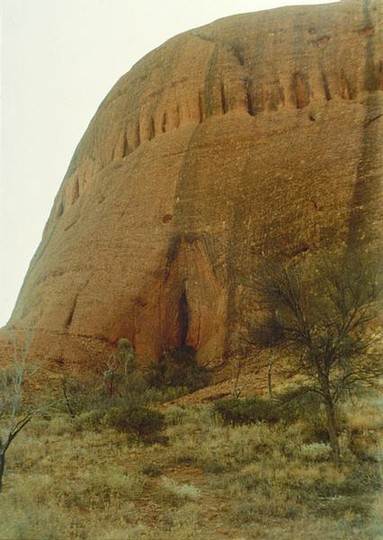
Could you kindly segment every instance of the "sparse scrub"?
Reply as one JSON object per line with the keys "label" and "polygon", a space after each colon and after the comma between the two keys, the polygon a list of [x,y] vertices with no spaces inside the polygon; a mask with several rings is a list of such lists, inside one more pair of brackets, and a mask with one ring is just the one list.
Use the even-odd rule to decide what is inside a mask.
{"label": "sparse scrub", "polygon": [[[151,540],[218,538],[221,530],[230,538],[252,538],[255,533],[261,538],[311,540],[362,538],[375,540],[374,533],[379,530],[379,504],[374,498],[381,488],[378,464],[371,461],[361,461],[351,454],[347,460],[337,464],[327,459],[328,443],[306,442],[304,434],[305,426],[302,420],[291,423],[284,421],[272,425],[263,422],[233,427],[218,421],[212,406],[181,407],[172,405],[164,410],[168,445],[127,445],[125,435],[107,426],[107,408],[105,408],[98,432],[83,425],[81,430],[76,429],[83,413],[74,418],[61,414],[54,421],[41,419],[40,426],[29,425],[20,435],[19,443],[9,451],[9,469],[0,500],[1,526],[0,539],[83,540],[133,538]],[[341,443],[345,447],[348,441],[345,431]],[[63,429],[64,423],[75,428]]]}

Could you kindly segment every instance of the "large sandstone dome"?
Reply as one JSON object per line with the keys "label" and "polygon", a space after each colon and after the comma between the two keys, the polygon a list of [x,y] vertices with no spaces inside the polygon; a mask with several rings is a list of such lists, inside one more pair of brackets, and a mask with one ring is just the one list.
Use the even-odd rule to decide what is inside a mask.
{"label": "large sandstone dome", "polygon": [[382,223],[382,136],[383,70],[382,3],[378,0],[345,0],[331,5],[287,8],[229,17],[175,37],[143,58],[119,81],[104,100],[78,146],[56,198],[39,247],[31,263],[8,327],[21,326],[34,329],[36,354],[65,362],[97,361],[121,337],[129,338],[142,359],[157,358],[163,350],[186,344],[195,347],[202,362],[216,363],[238,349],[238,337],[255,315],[250,292],[243,283],[259,260],[277,255],[287,258],[307,256],[322,249],[350,249],[354,246],[380,242]]}

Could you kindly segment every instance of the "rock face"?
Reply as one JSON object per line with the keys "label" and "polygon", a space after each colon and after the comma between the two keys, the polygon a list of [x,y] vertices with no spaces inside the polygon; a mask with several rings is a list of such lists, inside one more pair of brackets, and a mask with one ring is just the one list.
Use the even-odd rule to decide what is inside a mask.
{"label": "rock face", "polygon": [[351,249],[356,245],[381,242],[382,218],[383,10],[381,1],[345,0],[331,5],[287,8],[230,17],[177,36],[146,56],[122,77],[104,100],[78,146],[56,198],[39,247],[31,263],[9,325],[22,325],[36,329],[36,352],[51,358],[79,362],[102,355],[105,349],[121,337],[129,337],[141,358],[157,358],[163,350],[185,344],[195,347],[202,362],[215,362],[236,350],[239,335],[255,315],[250,292],[243,283],[259,259],[279,255],[286,258],[305,256],[321,249]]}

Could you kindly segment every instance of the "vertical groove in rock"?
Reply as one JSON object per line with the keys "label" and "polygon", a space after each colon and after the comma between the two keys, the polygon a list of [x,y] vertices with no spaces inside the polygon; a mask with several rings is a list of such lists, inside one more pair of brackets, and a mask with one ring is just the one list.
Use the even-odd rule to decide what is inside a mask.
{"label": "vertical groove in rock", "polygon": [[255,112],[253,103],[252,84],[251,80],[246,78],[245,82],[246,94],[246,105],[247,111],[250,116],[254,116]]}
{"label": "vertical groove in rock", "polygon": [[322,71],[321,74],[322,83],[325,97],[326,100],[329,101],[331,100],[331,95],[328,82],[327,77],[324,71]]}
{"label": "vertical groove in rock", "polygon": [[65,326],[66,329],[69,329],[72,323],[74,315],[76,308],[78,298],[78,294],[76,294],[71,308],[66,319]]}
{"label": "vertical groove in rock", "polygon": [[292,81],[292,86],[294,101],[296,108],[299,109],[306,107],[310,103],[309,94],[309,88],[308,84],[307,79],[301,72],[297,72],[293,74]]}
{"label": "vertical groove in rock", "polygon": [[229,111],[227,100],[225,93],[225,87],[223,82],[221,82],[220,89],[221,107],[222,113],[225,114]]}
{"label": "vertical groove in rock", "polygon": [[127,156],[128,156],[129,152],[129,147],[128,142],[127,135],[126,131],[124,131],[123,140],[123,145],[122,156],[123,158]]}

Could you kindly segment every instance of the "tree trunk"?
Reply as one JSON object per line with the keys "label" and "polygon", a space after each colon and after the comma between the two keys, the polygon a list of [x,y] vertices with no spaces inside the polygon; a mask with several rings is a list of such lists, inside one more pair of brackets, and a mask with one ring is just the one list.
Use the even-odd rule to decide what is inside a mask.
{"label": "tree trunk", "polygon": [[2,486],[2,481],[4,472],[5,462],[5,451],[2,447],[0,450],[0,492],[1,494]]}
{"label": "tree trunk", "polygon": [[328,435],[329,433],[330,444],[335,460],[338,461],[340,460],[340,449],[338,437],[338,429],[335,411],[334,403],[330,393],[328,388],[324,397],[327,425]]}
{"label": "tree trunk", "polygon": [[274,356],[272,352],[269,359],[268,372],[268,389],[269,397],[271,398],[273,394],[272,387],[272,372]]}

